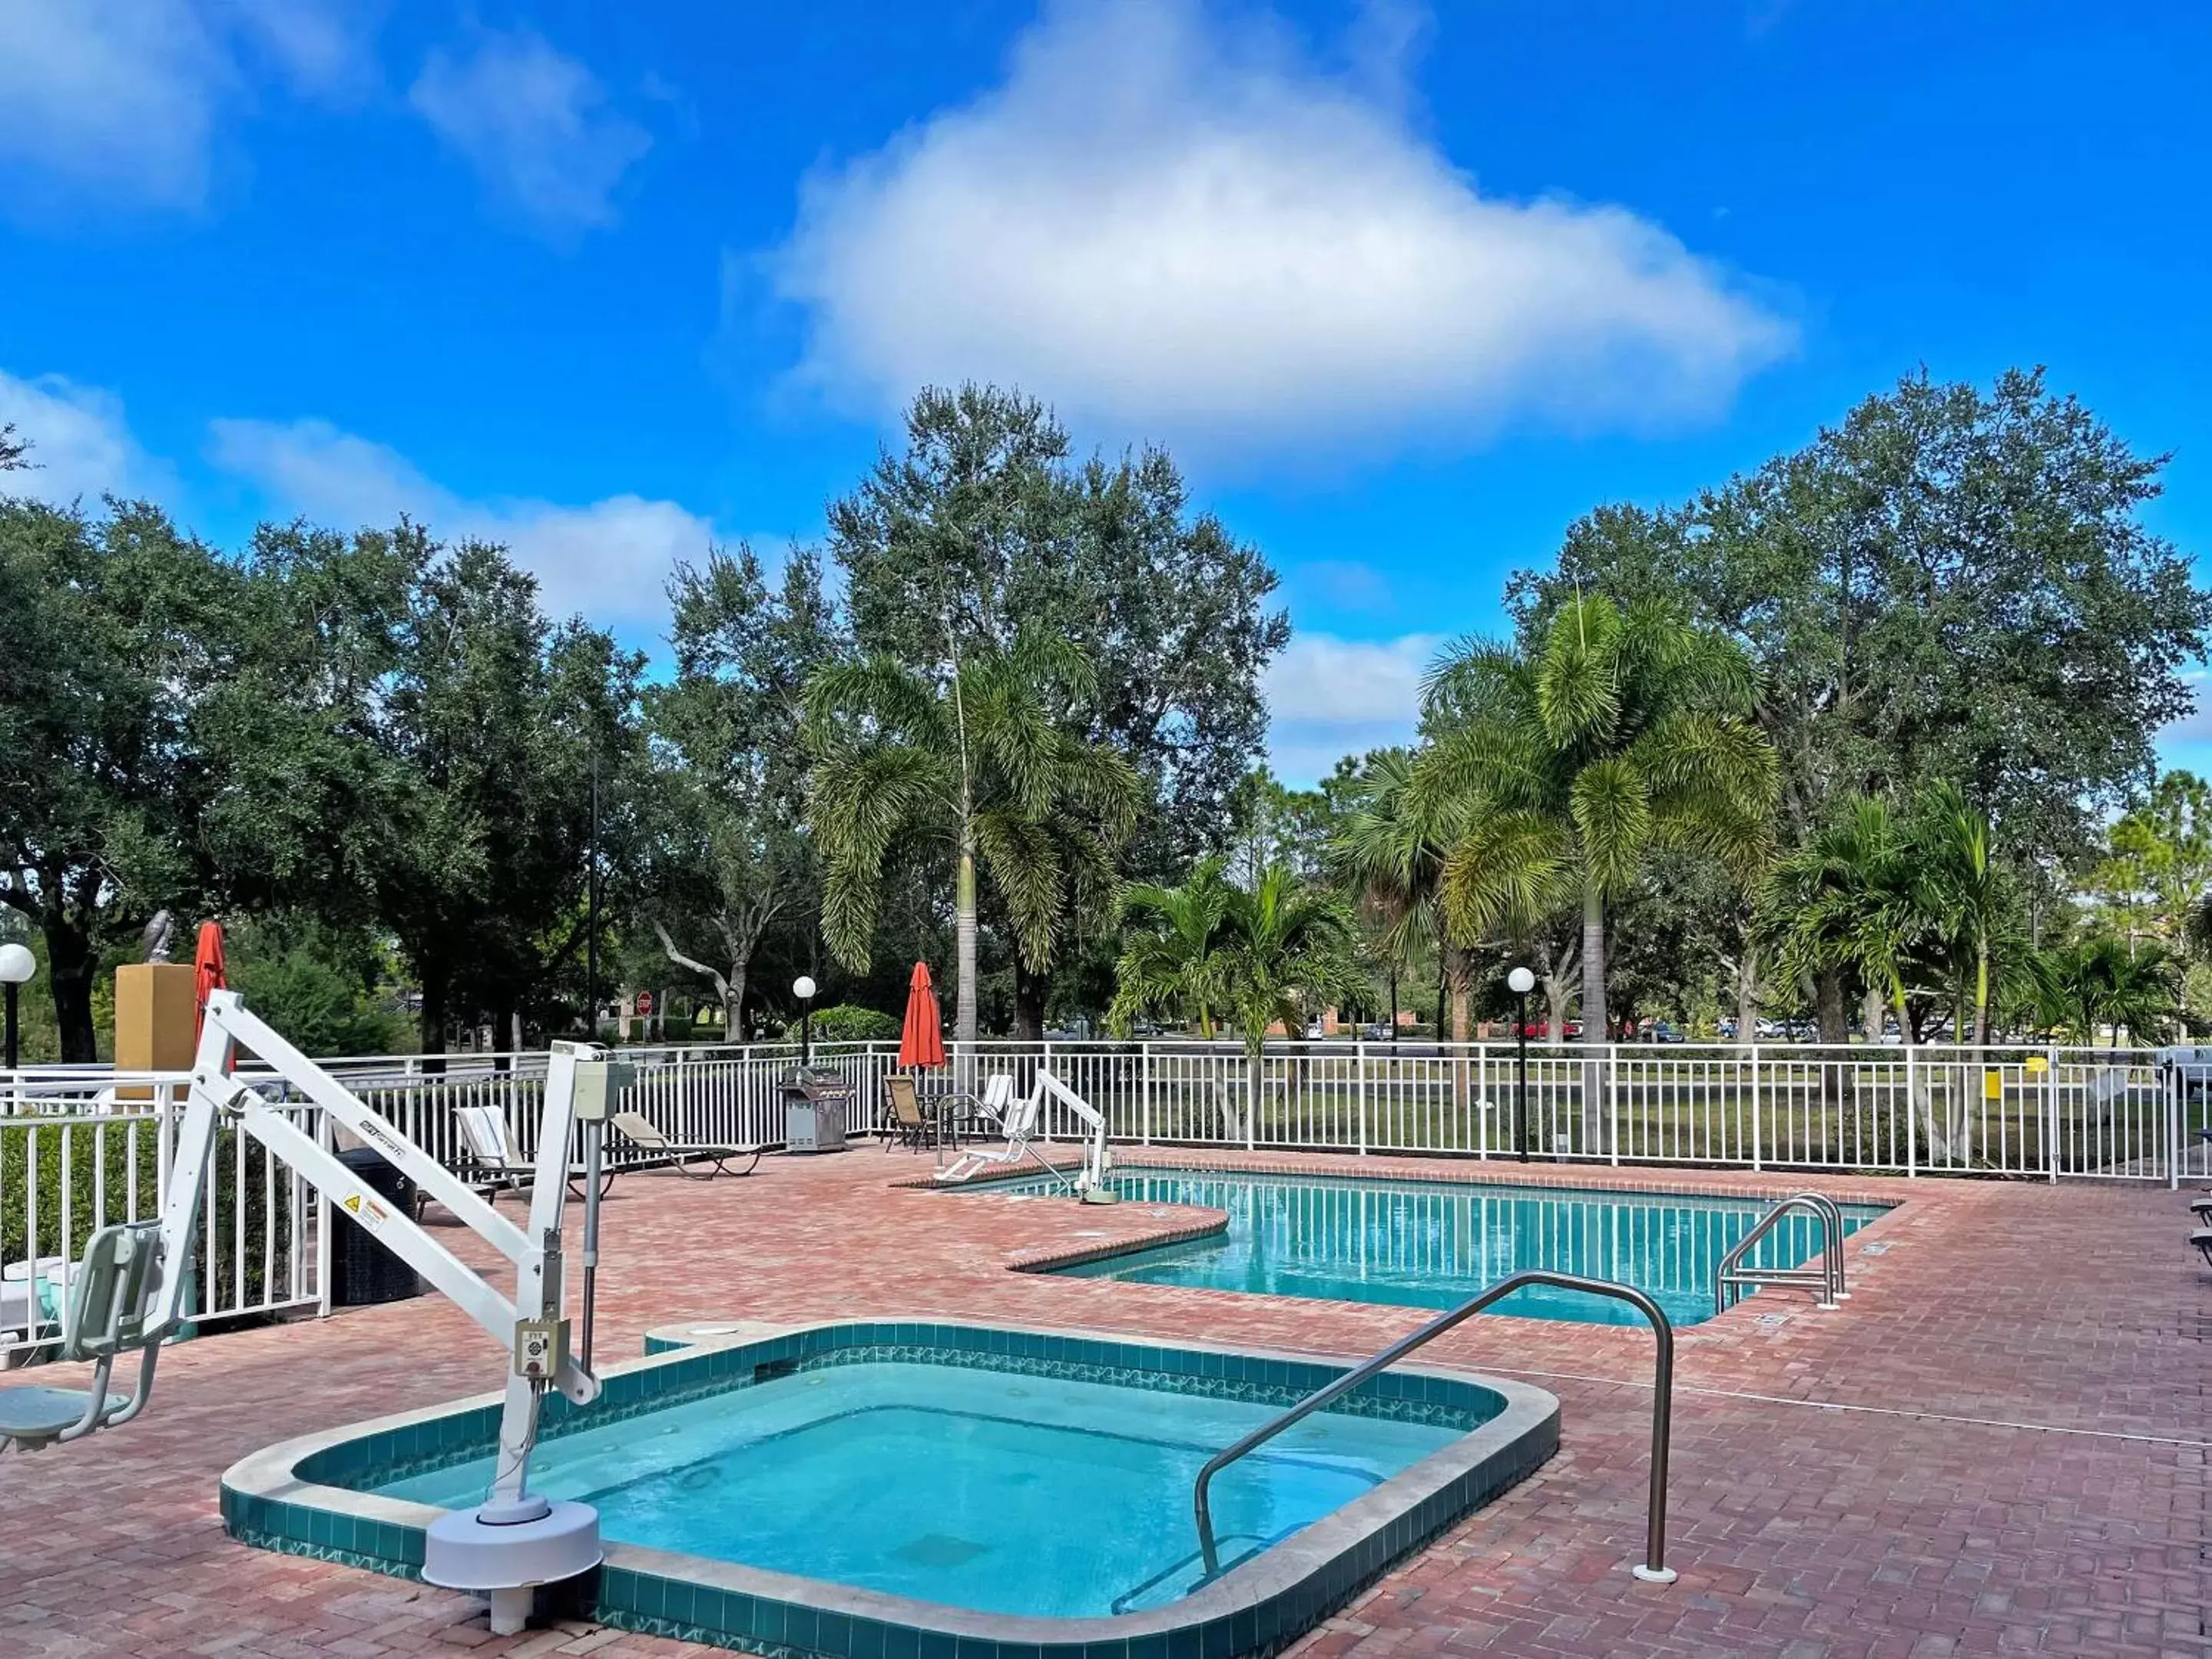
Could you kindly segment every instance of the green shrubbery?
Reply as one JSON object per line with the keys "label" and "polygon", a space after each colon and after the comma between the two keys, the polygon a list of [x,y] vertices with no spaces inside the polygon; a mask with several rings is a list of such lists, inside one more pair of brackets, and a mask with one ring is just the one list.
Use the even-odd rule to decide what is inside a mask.
{"label": "green shrubbery", "polygon": [[[150,1119],[118,1118],[102,1124],[81,1121],[64,1127],[58,1121],[27,1119],[0,1122],[0,1267],[37,1257],[80,1255],[91,1233],[105,1224],[152,1218],[157,1213],[155,1126]],[[211,1264],[213,1287],[202,1305],[220,1308],[260,1302],[271,1291],[263,1259],[264,1241],[270,1241],[281,1286],[291,1205],[290,1176],[279,1166],[270,1180],[266,1152],[249,1141],[241,1171],[236,1131],[219,1131],[212,1164],[214,1249],[202,1248],[201,1261]],[[242,1279],[235,1246],[242,1236],[245,1243]]]}
{"label": "green shrubbery", "polygon": [[[815,1012],[811,1019],[812,1039],[817,1042],[830,1042],[891,1040],[900,1037],[902,1028],[899,1020],[876,1009],[850,1005],[842,1005]],[[801,1040],[802,1022],[793,1019],[784,1027],[783,1038],[790,1042]]]}

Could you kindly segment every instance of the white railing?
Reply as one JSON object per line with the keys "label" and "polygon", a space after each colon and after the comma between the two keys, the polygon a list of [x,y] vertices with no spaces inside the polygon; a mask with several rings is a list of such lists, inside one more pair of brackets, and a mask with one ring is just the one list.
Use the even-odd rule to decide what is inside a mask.
{"label": "white railing", "polygon": [[[2200,1138],[2212,1089],[2143,1049],[1753,1045],[1528,1045],[1525,1096],[1515,1044],[1323,1041],[1270,1043],[1255,1073],[1241,1044],[1170,1039],[1136,1042],[988,1041],[955,1054],[934,1086],[968,1085],[1006,1071],[1023,1091],[1043,1062],[1105,1115],[1112,1138],[1125,1143],[1516,1158],[1523,1146],[1535,1158],[1825,1171],[2148,1181],[2212,1176],[2212,1144]],[[166,1178],[181,1079],[92,1067],[43,1067],[0,1075],[0,1360],[34,1344],[84,1238],[100,1224],[153,1216]],[[204,1202],[210,1247],[193,1306],[204,1319],[327,1305],[329,1226],[325,1208],[254,1142],[227,1139]],[[781,1085],[798,1055],[793,1044],[624,1048],[638,1073],[623,1102],[684,1141],[777,1144],[783,1139]],[[352,1057],[325,1062],[369,1103],[444,1160],[460,1161],[454,1113],[463,1104],[499,1107],[525,1155],[533,1152],[546,1056],[540,1054]],[[823,1043],[814,1056],[855,1083],[854,1134],[875,1129],[895,1043]],[[1079,1126],[1054,1110],[1045,1126],[1053,1135],[1079,1138]],[[316,1108],[295,1100],[301,1127],[324,1133]]]}
{"label": "white railing", "polygon": [[[977,1078],[1006,1069],[1020,1082],[1044,1059],[1108,1117],[1110,1133],[1120,1141],[1512,1158],[1523,1147],[1538,1158],[1844,1171],[2176,1181],[2212,1171],[2198,1127],[2212,1120],[2197,1080],[2160,1066],[2156,1051],[2045,1047],[1740,1045],[1528,1044],[1524,1095],[1516,1045],[1318,1042],[1269,1044],[1255,1076],[1241,1044],[1184,1042],[984,1044],[954,1062]],[[1053,1133],[1073,1134],[1075,1125],[1053,1121]]]}

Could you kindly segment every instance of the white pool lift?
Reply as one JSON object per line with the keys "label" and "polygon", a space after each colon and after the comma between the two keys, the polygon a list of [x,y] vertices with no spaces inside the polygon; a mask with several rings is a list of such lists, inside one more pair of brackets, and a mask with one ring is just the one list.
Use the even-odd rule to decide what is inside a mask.
{"label": "white pool lift", "polygon": [[[590,1366],[598,1240],[599,1171],[605,1118],[630,1070],[592,1043],[551,1044],[527,1224],[519,1228],[420,1146],[251,1012],[234,992],[216,991],[209,998],[160,1219],[100,1229],[70,1280],[58,1358],[94,1364],[89,1389],[18,1387],[0,1390],[0,1449],[37,1450],[130,1422],[149,1404],[162,1342],[179,1328],[200,1207],[220,1129],[246,1133],[456,1304],[511,1353],[492,1486],[481,1507],[446,1514],[428,1528],[422,1577],[431,1583],[488,1594],[493,1632],[508,1635],[524,1627],[537,1589],[586,1573],[602,1559],[597,1512],[583,1504],[551,1501],[528,1490],[528,1468],[544,1390],[554,1387],[580,1407],[598,1398],[601,1388]],[[259,1092],[279,1079],[320,1106],[329,1124],[375,1151],[514,1266],[516,1287],[510,1301]],[[573,1131],[580,1131],[586,1170],[580,1351],[572,1356],[564,1292],[562,1217]],[[130,1397],[107,1392],[114,1361],[129,1352],[139,1354],[137,1389]],[[233,1046],[251,1052],[273,1073],[246,1082],[229,1074]]]}
{"label": "white pool lift", "polygon": [[[1109,1180],[1110,1165],[1105,1117],[1048,1067],[1040,1065],[1029,1095],[1012,1099],[1011,1079],[1004,1079],[1002,1124],[1006,1139],[1002,1149],[976,1149],[963,1153],[934,1177],[939,1182],[958,1184],[990,1171],[1004,1171],[1029,1160],[1066,1185],[1085,1203],[1115,1203],[1118,1198]],[[1063,1104],[1085,1127],[1085,1154],[1081,1166],[1073,1173],[1054,1164],[1035,1148],[1048,1098]],[[987,1102],[1002,1079],[994,1076],[987,1090]]]}

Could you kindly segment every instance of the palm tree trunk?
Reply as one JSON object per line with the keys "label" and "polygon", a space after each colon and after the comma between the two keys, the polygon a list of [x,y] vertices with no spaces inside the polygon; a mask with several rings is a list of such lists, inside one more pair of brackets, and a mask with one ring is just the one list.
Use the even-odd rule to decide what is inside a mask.
{"label": "palm tree trunk", "polygon": [[1586,889],[1583,901],[1582,998],[1584,1048],[1589,1056],[1583,1067],[1581,1150],[1587,1153],[1603,1153],[1604,1115],[1602,1103],[1606,1088],[1604,1068],[1598,1057],[1604,1053],[1608,1038],[1605,972],[1604,914],[1602,896],[1594,883]]}
{"label": "palm tree trunk", "polygon": [[1990,958],[1987,946],[1985,943],[1978,945],[1976,992],[1973,1029],[1973,1042],[1978,1048],[1985,1045],[1988,1041],[1990,993]]}
{"label": "palm tree trunk", "polygon": [[956,1041],[967,1049],[977,1041],[977,985],[978,914],[975,854],[972,840],[964,836],[960,849],[956,901],[957,959]]}
{"label": "palm tree trunk", "polygon": [[[1472,953],[1462,947],[1448,946],[1445,957],[1449,989],[1451,1042],[1455,1045],[1465,1045],[1470,1038]],[[1468,1069],[1463,1048],[1456,1048],[1453,1069],[1453,1095],[1455,1111],[1464,1112],[1468,1105],[1469,1086]]]}

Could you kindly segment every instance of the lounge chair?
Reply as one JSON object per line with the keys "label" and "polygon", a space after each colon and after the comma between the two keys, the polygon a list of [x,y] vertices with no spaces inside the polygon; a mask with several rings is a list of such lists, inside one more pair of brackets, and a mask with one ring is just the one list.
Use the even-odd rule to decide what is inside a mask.
{"label": "lounge chair", "polygon": [[921,1108],[912,1075],[893,1072],[884,1078],[884,1091],[889,1110],[881,1125],[882,1146],[887,1148],[895,1139],[898,1144],[917,1151],[935,1145],[936,1126]]}
{"label": "lounge chair", "polygon": [[1015,1081],[1010,1073],[999,1073],[987,1078],[981,1097],[963,1091],[945,1097],[939,1107],[940,1113],[952,1113],[957,1128],[968,1133],[1003,1131],[1006,1114],[1014,1103]]}
{"label": "lounge chair", "polygon": [[2202,1228],[2192,1232],[2190,1243],[2198,1249],[2209,1266],[2212,1266],[2212,1228]]}
{"label": "lounge chair", "polygon": [[[653,1162],[673,1167],[679,1175],[708,1180],[720,1174],[750,1175],[765,1149],[758,1144],[740,1146],[714,1143],[686,1143],[673,1141],[641,1114],[633,1110],[613,1113],[610,1123],[630,1145],[649,1156]],[[732,1170],[728,1164],[739,1158],[748,1160],[743,1169]],[[692,1165],[709,1164],[712,1169],[694,1169]]]}
{"label": "lounge chair", "polygon": [[[455,1117],[464,1144],[462,1166],[455,1172],[492,1203],[500,1191],[520,1190],[534,1183],[535,1164],[515,1151],[503,1112],[487,1104],[456,1108]],[[568,1185],[572,1194],[580,1199],[583,1194],[584,1166],[570,1164]],[[599,1192],[602,1198],[610,1191],[617,1171],[611,1161],[602,1165]]]}

